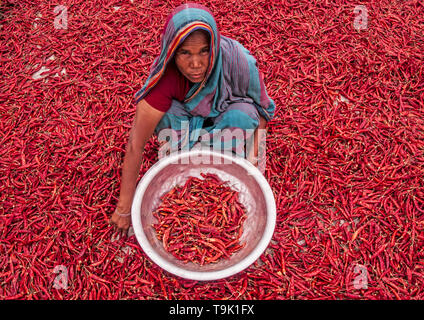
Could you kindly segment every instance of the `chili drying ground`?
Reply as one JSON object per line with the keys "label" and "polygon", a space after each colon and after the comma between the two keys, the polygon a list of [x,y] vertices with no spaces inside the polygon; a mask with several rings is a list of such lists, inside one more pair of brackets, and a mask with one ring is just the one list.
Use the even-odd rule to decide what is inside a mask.
{"label": "chili drying ground", "polygon": [[245,246],[239,242],[243,232],[243,224],[246,217],[244,206],[238,200],[238,192],[231,189],[229,185],[214,174],[208,173],[201,173],[202,179],[194,177],[189,177],[183,186],[177,186],[161,197],[161,203],[152,215],[158,220],[152,225],[156,232],[158,239],[162,242],[164,249],[178,259],[184,262],[192,262],[202,265],[217,262],[223,258],[227,258]]}
{"label": "chili drying ground", "polygon": [[[54,1],[35,2],[10,0],[1,5],[0,150],[0,298],[41,299],[182,299],[338,299],[424,299],[423,167],[424,161],[423,7],[418,0],[367,2],[368,24],[364,30],[354,29],[356,1],[241,1],[231,0],[200,1],[212,10],[222,34],[238,40],[254,54],[265,79],[269,94],[277,104],[276,117],[268,124],[266,177],[274,193],[277,206],[277,223],[273,239],[265,253],[247,270],[226,279],[207,283],[184,280],[165,273],[145,256],[133,236],[119,238],[107,223],[116,204],[119,182],[119,168],[135,110],[131,99],[147,78],[149,66],[160,50],[159,34],[172,5],[161,1],[130,1],[120,4],[110,1],[60,1],[68,10],[68,29],[54,29]],[[147,145],[141,175],[157,160],[158,142],[152,138]],[[172,1],[173,7],[183,2]]]}

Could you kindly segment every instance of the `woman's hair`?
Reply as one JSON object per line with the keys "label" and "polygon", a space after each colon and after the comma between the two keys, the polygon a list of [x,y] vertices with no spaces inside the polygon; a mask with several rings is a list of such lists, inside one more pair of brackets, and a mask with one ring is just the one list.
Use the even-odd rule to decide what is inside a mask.
{"label": "woman's hair", "polygon": [[[188,35],[186,39],[187,39],[193,35],[194,34],[198,33],[203,34],[207,39],[207,41],[210,45],[210,36],[209,32],[205,31],[207,30],[197,29],[199,30],[196,30],[192,32]],[[181,47],[184,42],[183,42],[181,43],[180,43],[177,49],[177,51],[179,47]]]}
{"label": "woman's hair", "polygon": [[191,33],[190,34],[187,38],[193,35],[193,34],[200,33],[204,35],[205,35],[206,39],[207,37],[207,42],[210,43],[210,36],[209,32],[205,31],[207,30],[197,29],[199,30],[196,30]]}

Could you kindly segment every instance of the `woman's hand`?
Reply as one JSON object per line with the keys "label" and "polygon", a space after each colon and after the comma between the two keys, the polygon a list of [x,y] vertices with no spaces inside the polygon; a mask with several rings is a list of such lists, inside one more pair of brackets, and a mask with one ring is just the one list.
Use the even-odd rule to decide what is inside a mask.
{"label": "woman's hand", "polygon": [[118,230],[126,232],[129,228],[131,223],[131,212],[123,213],[119,212],[117,208],[111,217],[110,222],[114,225],[115,225]]}

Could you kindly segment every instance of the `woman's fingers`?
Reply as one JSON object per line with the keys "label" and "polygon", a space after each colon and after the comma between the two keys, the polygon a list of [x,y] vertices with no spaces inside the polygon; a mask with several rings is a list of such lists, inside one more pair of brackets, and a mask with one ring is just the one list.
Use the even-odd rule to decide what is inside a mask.
{"label": "woman's fingers", "polygon": [[117,229],[122,231],[126,231],[129,229],[131,221],[131,216],[129,215],[121,215],[116,211],[115,211],[112,216],[110,220],[110,221]]}

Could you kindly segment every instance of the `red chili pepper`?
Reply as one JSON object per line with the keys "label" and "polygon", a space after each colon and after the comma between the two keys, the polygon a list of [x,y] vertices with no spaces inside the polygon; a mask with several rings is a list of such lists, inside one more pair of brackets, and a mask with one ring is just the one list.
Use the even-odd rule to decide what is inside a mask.
{"label": "red chili pepper", "polygon": [[[245,218],[243,206],[237,202],[237,193],[229,188],[215,175],[202,173],[203,180],[190,176],[182,187],[176,187],[161,197],[163,203],[152,213],[159,221],[153,225],[164,248],[180,260],[193,262],[201,264],[215,262],[221,257],[229,257],[243,246],[238,243],[242,233],[242,225]],[[227,218],[226,207],[231,208],[231,217]],[[200,191],[202,200],[198,200]],[[206,206],[210,208],[205,210]]]}
{"label": "red chili pepper", "polygon": [[[255,57],[270,96],[276,104],[275,116],[267,125],[266,169],[264,175],[273,190],[277,206],[277,223],[271,245],[257,263],[231,280],[203,283],[174,278],[150,263],[132,236],[114,240],[107,222],[117,200],[120,165],[134,114],[133,95],[148,77],[149,67],[160,50],[161,26],[170,10],[183,2],[128,2],[115,11],[111,2],[76,1],[69,8],[69,29],[55,29],[53,8],[46,4],[34,6],[24,1],[7,7],[2,17],[1,71],[0,172],[0,263],[1,297],[5,299],[232,299],[422,299],[423,215],[424,112],[422,49],[420,45],[422,6],[400,1],[395,11],[388,1],[365,4],[371,18],[366,29],[354,30],[354,5],[322,5],[309,1],[287,1],[283,7],[257,1],[247,1],[241,6],[234,0],[213,0],[207,2],[216,19],[220,31],[241,42]],[[208,247],[196,249],[195,245],[181,246],[190,236],[177,238],[177,233],[189,232],[222,241],[238,230],[236,205],[216,209],[215,193],[196,185],[188,185],[180,200],[190,200],[190,189],[195,203],[209,203],[192,211],[185,224],[173,217],[163,222],[163,228],[171,228],[168,244],[177,252],[205,263],[225,259],[222,243],[210,241],[220,252]],[[157,140],[153,136],[146,145],[140,174],[144,174],[158,159]],[[51,288],[55,275],[51,271],[57,265],[68,266],[69,285],[67,291]],[[355,289],[353,268],[357,263],[367,267],[368,289]],[[34,81],[30,76],[44,67],[50,68],[45,78]],[[235,201],[225,188],[220,191],[224,203]],[[88,23],[92,11],[102,23]],[[191,230],[190,225],[203,216],[204,220]],[[192,202],[174,205],[195,208]],[[90,278],[94,274],[108,283]],[[145,281],[137,282],[133,275],[138,275]],[[133,249],[125,254],[121,249],[128,247]],[[236,242],[224,248],[236,248]],[[115,37],[124,32],[127,37]]]}

